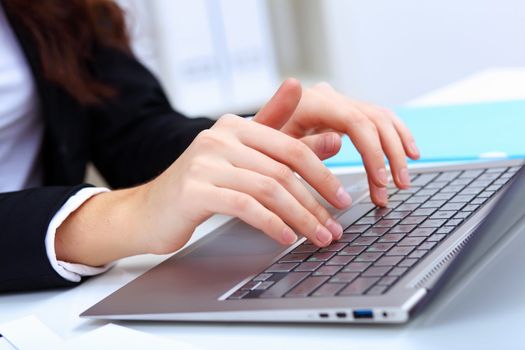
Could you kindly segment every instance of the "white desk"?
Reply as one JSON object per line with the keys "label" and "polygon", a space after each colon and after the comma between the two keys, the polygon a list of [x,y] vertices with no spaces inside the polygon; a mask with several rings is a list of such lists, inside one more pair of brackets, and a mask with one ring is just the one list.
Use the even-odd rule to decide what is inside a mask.
{"label": "white desk", "polygon": [[[525,349],[525,279],[521,270],[525,265],[525,254],[500,254],[491,264],[472,275],[467,287],[446,290],[435,302],[418,317],[406,325],[398,326],[273,325],[255,324],[199,324],[126,322],[121,324],[135,329],[183,340],[206,349],[340,349],[344,348],[365,349],[452,349],[456,348],[477,349]],[[142,256],[122,260],[112,270],[73,289],[4,295],[0,295],[0,323],[27,315],[34,314],[56,333],[65,338],[76,336],[105,324],[105,322],[80,319],[77,315],[87,308],[159,262],[166,256]],[[525,69],[504,69],[486,71],[409,102],[414,105],[455,103],[507,99],[525,99]],[[199,238],[226,218],[216,217],[200,226],[192,241]],[[525,247],[525,235],[518,239],[524,242],[512,242]],[[496,291],[496,286],[507,286],[502,290]],[[488,282],[487,275],[494,276]]]}

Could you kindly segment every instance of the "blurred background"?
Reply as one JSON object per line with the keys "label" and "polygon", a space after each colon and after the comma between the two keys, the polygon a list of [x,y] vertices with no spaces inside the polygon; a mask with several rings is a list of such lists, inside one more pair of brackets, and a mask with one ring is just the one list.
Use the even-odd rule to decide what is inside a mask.
{"label": "blurred background", "polygon": [[117,0],[126,9],[136,55],[159,76],[175,107],[188,114],[217,117],[226,112],[247,113],[255,111],[272,93],[282,79],[293,75],[309,85],[317,81],[327,81],[346,94],[387,106],[395,106],[417,96],[487,68],[523,66],[525,62],[525,0],[447,0],[433,1],[399,0]]}

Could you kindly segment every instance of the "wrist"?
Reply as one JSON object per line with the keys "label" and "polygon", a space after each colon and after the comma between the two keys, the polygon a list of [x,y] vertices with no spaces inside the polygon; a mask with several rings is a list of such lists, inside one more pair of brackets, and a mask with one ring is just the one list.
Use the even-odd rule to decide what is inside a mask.
{"label": "wrist", "polygon": [[140,187],[97,194],[86,201],[75,211],[69,215],[56,231],[55,248],[57,260],[94,266],[101,266],[121,258],[146,252],[140,242],[140,232],[141,194]]}

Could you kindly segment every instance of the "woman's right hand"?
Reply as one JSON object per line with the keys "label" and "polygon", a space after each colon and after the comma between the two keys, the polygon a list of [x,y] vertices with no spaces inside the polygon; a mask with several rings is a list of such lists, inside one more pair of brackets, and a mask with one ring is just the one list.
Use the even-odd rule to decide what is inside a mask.
{"label": "woman's right hand", "polygon": [[143,244],[148,247],[148,252],[165,253],[176,251],[186,243],[197,226],[213,214],[218,213],[237,217],[260,230],[282,244],[293,244],[297,239],[296,233],[300,233],[319,246],[325,246],[342,235],[342,228],[308,190],[294,173],[298,174],[324,197],[330,204],[341,209],[349,206],[351,200],[339,181],[323,164],[313,151],[302,142],[264,125],[233,115],[225,115],[210,129],[200,133],[184,153],[160,176],[143,187],[144,194],[142,220],[144,232],[150,232]]}
{"label": "woman's right hand", "polygon": [[[336,208],[342,209],[351,205],[351,199],[339,181],[324,165],[317,155],[303,142],[268,126],[233,115],[225,115],[217,121],[211,129],[201,132],[186,150],[170,167],[154,180],[134,188],[98,194],[86,202],[58,227],[55,244],[58,260],[97,266],[128,256],[146,253],[171,253],[181,248],[189,239],[197,226],[215,213],[234,216],[259,229],[282,244],[291,244],[297,240],[297,233],[302,234],[318,246],[325,246],[342,236],[342,228],[299,179],[296,172],[327,201]],[[297,84],[284,84],[265,107],[284,122],[293,114],[301,97],[301,87]]]}

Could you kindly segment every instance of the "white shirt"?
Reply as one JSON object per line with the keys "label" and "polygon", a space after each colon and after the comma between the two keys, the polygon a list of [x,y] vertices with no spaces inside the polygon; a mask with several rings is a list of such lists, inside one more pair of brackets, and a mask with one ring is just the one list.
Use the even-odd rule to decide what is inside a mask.
{"label": "white shirt", "polygon": [[[0,4],[0,192],[15,191],[42,185],[42,162],[39,156],[42,145],[44,126],[39,110],[38,99],[31,71],[19,44],[5,16],[2,6]],[[65,219],[88,199],[94,195],[108,190],[104,188],[84,188],[70,198],[55,215],[50,222],[45,240],[47,254],[53,268],[63,277],[68,280],[77,282],[84,276],[97,274],[107,270],[110,266],[98,267],[93,267],[57,261],[54,247],[56,230]]]}

